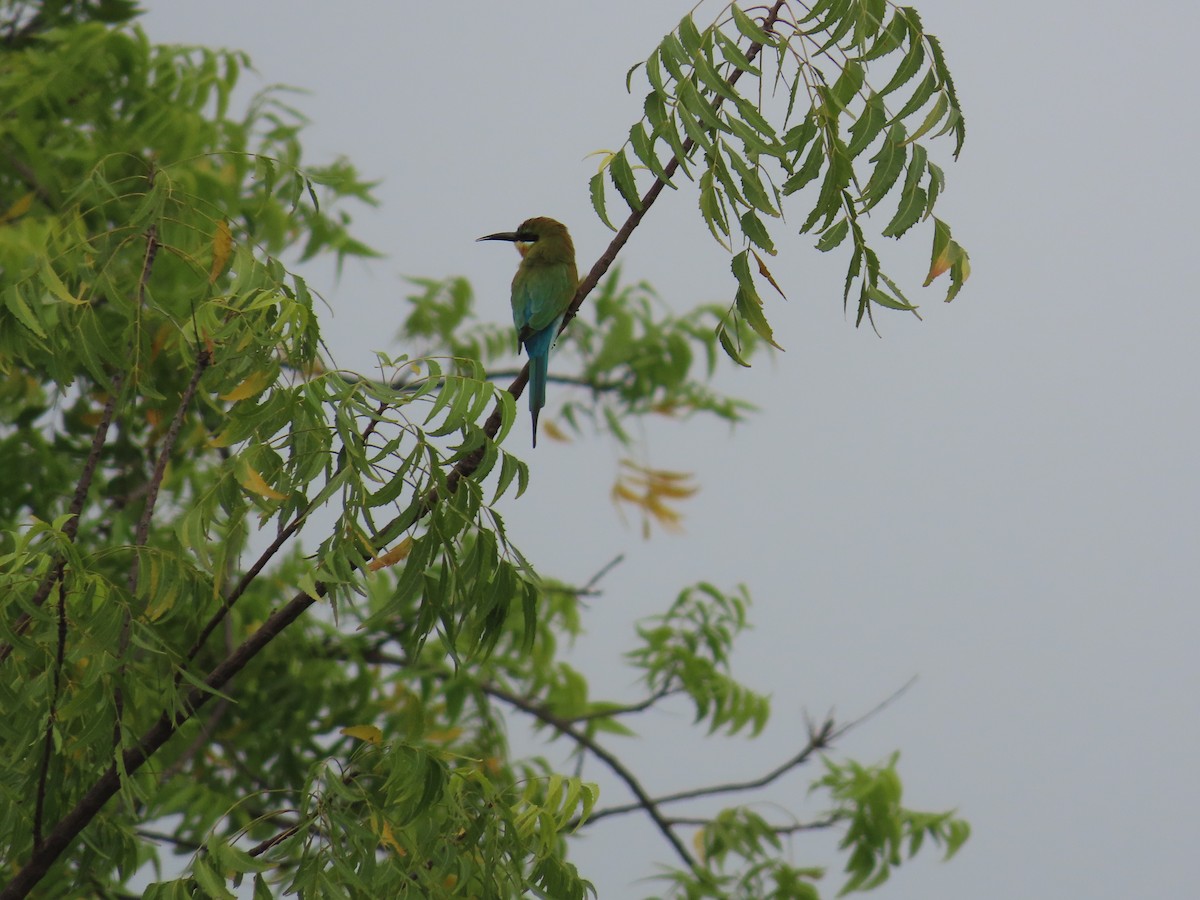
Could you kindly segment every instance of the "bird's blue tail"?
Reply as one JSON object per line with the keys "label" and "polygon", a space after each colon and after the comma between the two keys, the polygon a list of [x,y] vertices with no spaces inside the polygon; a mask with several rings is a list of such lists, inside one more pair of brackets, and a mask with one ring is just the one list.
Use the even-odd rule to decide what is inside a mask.
{"label": "bird's blue tail", "polygon": [[536,448],[538,416],[546,401],[546,384],[548,372],[548,362],[549,352],[562,320],[556,320],[551,326],[533,334],[525,341],[525,348],[530,360],[530,372],[528,384],[528,403],[532,418],[533,446]]}

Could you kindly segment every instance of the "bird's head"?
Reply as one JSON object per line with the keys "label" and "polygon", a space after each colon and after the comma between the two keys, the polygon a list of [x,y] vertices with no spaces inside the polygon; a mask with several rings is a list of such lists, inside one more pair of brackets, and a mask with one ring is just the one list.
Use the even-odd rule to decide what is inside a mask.
{"label": "bird's head", "polygon": [[536,217],[525,220],[514,232],[494,233],[477,239],[478,241],[497,240],[513,242],[522,257],[545,262],[574,262],[574,247],[566,226],[556,220],[546,217]]}

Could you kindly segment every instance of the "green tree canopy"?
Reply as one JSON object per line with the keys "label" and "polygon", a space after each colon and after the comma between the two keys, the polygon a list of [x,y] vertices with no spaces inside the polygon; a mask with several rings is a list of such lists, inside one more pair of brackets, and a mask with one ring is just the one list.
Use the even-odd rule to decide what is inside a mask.
{"label": "green tree canopy", "polygon": [[[119,896],[153,871],[152,897],[229,897],[238,884],[256,895],[583,897],[591,887],[569,860],[570,837],[611,815],[646,815],[664,838],[664,893],[682,897],[817,897],[822,870],[792,863],[783,839],[806,828],[839,828],[845,853],[844,892],[877,886],[928,837],[953,854],[969,833],[962,819],[906,809],[894,758],[873,767],[826,758],[812,788],[825,799],[818,813],[773,821],[747,802],[699,820],[671,813],[680,801],[763,787],[830,750],[847,725],[813,722],[806,745],[774,771],[665,797],[644,785],[604,739],[632,733],[634,714],[666,700],[687,702],[707,732],[759,734],[770,716],[768,699],[732,677],[730,648],[747,623],[747,589],[695,583],[641,623],[626,661],[644,684],[645,700],[628,706],[598,699],[561,650],[583,632],[583,600],[595,586],[556,582],[507,538],[501,510],[521,497],[532,471],[508,446],[527,372],[497,385],[512,354],[512,330],[479,320],[463,279],[415,279],[401,338],[422,353],[377,358],[374,378],[340,368],[322,351],[320,307],[300,271],[308,258],[372,256],[350,229],[355,204],[373,203],[372,186],[345,160],[314,166],[301,157],[302,118],[271,90],[235,111],[229,98],[248,62],[241,54],[151,43],[127,0],[49,0],[0,6],[0,293],[0,748],[1,896]],[[558,411],[559,426],[631,444],[630,420],[670,410],[740,420],[751,407],[712,386],[724,358],[745,365],[776,343],[763,296],[778,288],[768,266],[786,208],[796,204],[820,251],[847,251],[846,294],[862,318],[914,307],[881,268],[871,242],[933,221],[931,279],[949,272],[951,299],[969,274],[968,257],[933,211],[945,179],[921,142],[942,133],[962,144],[963,119],[941,48],[913,10],[871,0],[778,1],[767,10],[726,6],[711,25],[686,17],[627,79],[645,76],[645,113],[589,186],[598,215],[609,222],[618,197],[630,210],[608,249],[582,279],[560,341],[576,367],[555,377],[581,386]],[[731,303],[667,315],[646,285],[624,283],[611,264],[666,185],[695,181],[700,213],[731,259]],[[624,806],[545,758],[515,759],[505,740],[504,717],[525,717],[584,762],[606,766],[634,798]],[[652,524],[672,524],[691,487],[685,475],[628,464],[614,494]],[[894,207],[873,236],[866,213]]]}

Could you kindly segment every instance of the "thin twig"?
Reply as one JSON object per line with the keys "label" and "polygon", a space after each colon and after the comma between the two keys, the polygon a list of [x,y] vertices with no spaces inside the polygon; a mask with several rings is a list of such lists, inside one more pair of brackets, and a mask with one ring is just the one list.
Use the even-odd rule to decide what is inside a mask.
{"label": "thin twig", "polygon": [[[779,825],[771,826],[771,832],[778,836],[785,836],[799,832],[824,829],[829,828],[838,823],[839,819],[835,817],[826,817],[826,818],[809,822],[798,822],[791,825]],[[705,817],[669,817],[667,821],[673,825],[705,828],[715,823],[716,819]]]}
{"label": "thin twig", "polygon": [[247,851],[250,856],[255,857],[259,856],[266,852],[278,844],[286,840],[301,830],[303,824],[297,823],[283,830],[270,838],[266,839]]}
{"label": "thin twig", "polygon": [[[792,757],[760,777],[744,781],[727,783],[686,790],[654,798],[654,804],[660,805],[726,793],[749,791],[765,787],[792,770],[804,764],[818,751],[829,747],[834,731],[834,724],[831,719],[826,721],[817,729],[810,728],[808,743]],[[626,804],[593,811],[588,818],[588,825],[609,816],[635,812],[641,808],[640,804]]]}

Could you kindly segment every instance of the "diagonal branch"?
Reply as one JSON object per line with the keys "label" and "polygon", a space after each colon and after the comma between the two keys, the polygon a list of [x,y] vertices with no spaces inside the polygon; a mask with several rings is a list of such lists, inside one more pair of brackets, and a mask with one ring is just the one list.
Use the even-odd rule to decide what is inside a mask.
{"label": "diagonal branch", "polygon": [[[830,746],[831,738],[837,733],[832,719],[827,719],[818,729],[810,725],[808,741],[800,751],[784,762],[762,776],[744,781],[727,783],[686,790],[654,798],[654,803],[659,805],[721,794],[759,789],[772,783],[793,769],[803,765],[817,752]],[[595,811],[587,818],[589,824],[610,816],[634,812],[641,808],[641,804],[626,804]]]}
{"label": "diagonal branch", "polygon": [[529,714],[552,727],[589,751],[608,766],[611,771],[622,781],[638,801],[632,808],[644,810],[667,840],[680,858],[693,872],[701,873],[701,867],[676,834],[670,824],[658,809],[657,802],[651,798],[631,771],[616,757],[584,732],[576,728],[568,721],[561,719],[539,706],[494,685],[481,685],[481,691]]}

